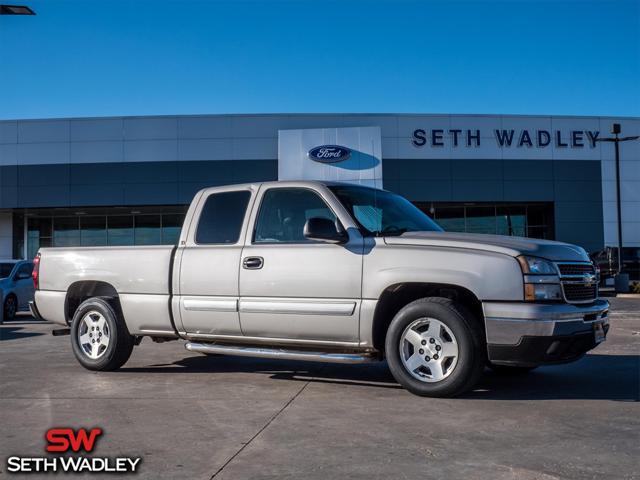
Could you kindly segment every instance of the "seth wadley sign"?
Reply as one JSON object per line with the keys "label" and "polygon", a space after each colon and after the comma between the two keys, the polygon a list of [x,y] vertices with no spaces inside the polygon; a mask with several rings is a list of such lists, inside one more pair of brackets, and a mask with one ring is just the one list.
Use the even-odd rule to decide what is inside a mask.
{"label": "seth wadley sign", "polygon": [[[527,147],[544,148],[549,146],[553,143],[555,147],[578,148],[595,148],[600,131],[574,130],[568,131],[539,129],[535,130],[523,129],[519,130],[511,129],[493,129],[492,134],[498,146],[502,148],[515,147]],[[414,147],[422,147],[428,145],[435,147],[444,147],[446,142],[455,147],[461,146],[476,147],[481,146],[481,138],[485,138],[480,129],[414,129],[411,140]]]}

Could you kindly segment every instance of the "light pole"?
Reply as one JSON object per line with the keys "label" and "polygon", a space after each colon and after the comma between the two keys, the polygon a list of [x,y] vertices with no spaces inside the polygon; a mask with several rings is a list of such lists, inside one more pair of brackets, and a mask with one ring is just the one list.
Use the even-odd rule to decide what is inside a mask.
{"label": "light pole", "polygon": [[615,285],[617,291],[628,291],[628,276],[622,274],[623,264],[622,257],[623,253],[622,228],[621,197],[620,174],[620,162],[619,143],[625,141],[638,140],[640,136],[619,137],[621,130],[621,125],[618,123],[613,123],[610,133],[615,137],[596,138],[596,141],[609,142],[613,142],[615,146],[616,189],[617,209],[618,250],[617,259],[618,266]]}
{"label": "light pole", "polygon": [[0,15],[35,15],[35,12],[31,8],[27,6],[9,5],[0,5]]}

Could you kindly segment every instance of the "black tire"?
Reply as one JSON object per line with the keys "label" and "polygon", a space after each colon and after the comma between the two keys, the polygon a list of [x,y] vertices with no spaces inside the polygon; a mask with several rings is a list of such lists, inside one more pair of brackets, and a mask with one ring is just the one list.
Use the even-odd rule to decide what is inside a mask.
{"label": "black tire", "polygon": [[[88,370],[111,371],[119,368],[124,365],[131,355],[136,338],[130,334],[119,310],[113,307],[106,299],[99,297],[94,297],[83,302],[75,312],[71,326],[71,341],[74,354],[79,363]],[[82,326],[84,319],[90,312],[96,312],[105,319],[109,338],[108,345],[102,350],[97,358],[91,358],[85,348],[89,347],[82,346],[80,340]]]}
{"label": "black tire", "polygon": [[503,365],[488,363],[488,367],[497,374],[508,376],[514,376],[527,374],[533,370],[537,368],[537,366],[521,366]]}
{"label": "black tire", "polygon": [[[437,397],[450,397],[459,395],[473,388],[482,374],[486,360],[484,335],[479,323],[472,313],[463,306],[447,298],[432,297],[417,300],[407,305],[398,312],[388,328],[385,344],[385,353],[390,370],[395,379],[410,392],[420,396]],[[415,378],[403,364],[400,349],[400,340],[406,328],[415,321],[424,318],[433,318],[445,325],[453,334],[457,342],[458,351],[457,362],[448,376],[439,381],[428,382]]]}
{"label": "black tire", "polygon": [[11,294],[5,299],[3,306],[3,317],[4,321],[10,321],[14,320],[17,310],[17,299],[15,295]]}

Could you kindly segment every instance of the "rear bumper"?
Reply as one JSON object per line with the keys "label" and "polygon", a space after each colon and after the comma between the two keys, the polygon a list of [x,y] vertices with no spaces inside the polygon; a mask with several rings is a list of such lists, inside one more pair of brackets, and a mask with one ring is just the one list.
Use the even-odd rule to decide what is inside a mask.
{"label": "rear bumper", "polygon": [[34,300],[30,301],[29,302],[29,310],[31,314],[35,319],[40,320],[44,320],[40,314],[38,310]]}
{"label": "rear bumper", "polygon": [[609,303],[605,300],[598,300],[592,304],[585,305],[526,303],[487,302],[483,303],[489,360],[494,363],[509,365],[534,366],[538,365],[570,362],[579,358],[598,344],[596,338],[596,329],[600,329],[606,337],[609,327],[608,315]]}

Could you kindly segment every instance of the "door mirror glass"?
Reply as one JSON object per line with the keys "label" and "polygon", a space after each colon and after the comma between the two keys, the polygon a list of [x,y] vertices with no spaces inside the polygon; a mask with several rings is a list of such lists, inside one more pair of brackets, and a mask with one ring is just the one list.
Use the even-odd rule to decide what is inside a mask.
{"label": "door mirror glass", "polygon": [[338,230],[336,222],[326,218],[318,217],[312,217],[307,220],[304,227],[304,235],[307,239],[331,243],[345,243],[348,239],[346,232]]}

